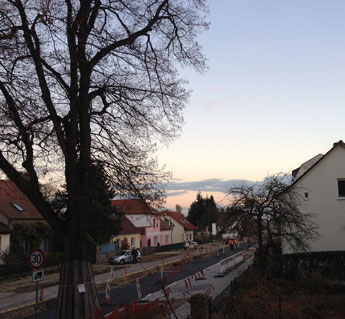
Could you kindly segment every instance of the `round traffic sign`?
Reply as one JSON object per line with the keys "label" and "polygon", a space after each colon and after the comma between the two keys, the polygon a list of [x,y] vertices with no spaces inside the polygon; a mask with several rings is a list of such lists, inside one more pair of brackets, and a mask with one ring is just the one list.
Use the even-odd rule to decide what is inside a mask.
{"label": "round traffic sign", "polygon": [[42,250],[37,248],[31,251],[28,256],[28,262],[31,268],[36,269],[42,268],[44,266],[45,262],[45,256]]}

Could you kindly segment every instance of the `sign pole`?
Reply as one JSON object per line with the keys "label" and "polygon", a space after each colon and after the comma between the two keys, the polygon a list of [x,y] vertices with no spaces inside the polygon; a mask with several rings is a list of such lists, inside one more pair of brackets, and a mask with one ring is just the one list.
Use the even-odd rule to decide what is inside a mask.
{"label": "sign pole", "polygon": [[39,317],[39,312],[38,314],[39,306],[39,301],[38,297],[39,287],[39,283],[40,282],[36,281],[36,298],[35,313],[36,319],[40,318]]}
{"label": "sign pole", "polygon": [[31,250],[28,256],[28,262],[31,268],[33,269],[32,276],[33,281],[36,282],[36,295],[35,314],[35,318],[38,319],[39,317],[39,281],[44,279],[44,270],[40,268],[44,267],[45,261],[45,257],[44,252],[40,249],[36,248],[32,250]]}

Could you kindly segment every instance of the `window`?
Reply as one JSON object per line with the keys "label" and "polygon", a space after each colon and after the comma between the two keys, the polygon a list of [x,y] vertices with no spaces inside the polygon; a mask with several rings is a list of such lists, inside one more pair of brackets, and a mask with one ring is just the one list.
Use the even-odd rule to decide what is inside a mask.
{"label": "window", "polygon": [[135,247],[135,237],[132,237],[131,240],[131,247]]}
{"label": "window", "polygon": [[166,245],[167,244],[169,243],[169,235],[166,235],[165,238]]}
{"label": "window", "polygon": [[304,192],[304,200],[309,200],[309,193],[308,192]]}
{"label": "window", "polygon": [[154,245],[157,245],[158,241],[158,236],[154,236]]}
{"label": "window", "polygon": [[20,212],[24,212],[24,209],[18,204],[13,202],[11,203],[13,207],[14,207]]}
{"label": "window", "polygon": [[52,242],[50,238],[45,238],[41,240],[40,247],[43,251],[50,252],[52,250],[51,245],[52,247]]}
{"label": "window", "polygon": [[24,252],[29,252],[31,249],[31,244],[30,240],[26,239],[23,239],[22,241],[22,245]]}
{"label": "window", "polygon": [[341,198],[345,198],[345,179],[338,179],[338,197]]}

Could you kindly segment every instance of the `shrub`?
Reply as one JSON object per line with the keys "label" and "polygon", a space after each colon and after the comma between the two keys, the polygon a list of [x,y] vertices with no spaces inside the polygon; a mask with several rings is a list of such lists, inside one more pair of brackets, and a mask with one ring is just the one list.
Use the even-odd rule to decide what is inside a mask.
{"label": "shrub", "polygon": [[320,271],[316,270],[314,270],[308,271],[303,268],[298,269],[297,279],[298,285],[300,289],[306,290],[311,293],[323,293],[327,291],[331,288],[331,284],[330,283]]}

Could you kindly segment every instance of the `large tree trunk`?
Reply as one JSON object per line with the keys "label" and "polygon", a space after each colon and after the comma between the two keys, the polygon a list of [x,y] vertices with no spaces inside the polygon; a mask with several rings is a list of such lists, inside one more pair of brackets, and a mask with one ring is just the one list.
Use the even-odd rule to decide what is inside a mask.
{"label": "large tree trunk", "polygon": [[[90,263],[85,260],[74,260],[71,262],[66,262],[62,264],[60,276],[60,282],[56,314],[56,319],[80,319],[99,318],[98,314],[100,313],[100,306],[97,292],[91,268]],[[84,284],[85,288],[85,292],[79,292],[78,287],[79,284]]]}
{"label": "large tree trunk", "polygon": [[[79,237],[74,234],[74,236],[70,235],[65,238],[64,260],[60,272],[60,281],[57,305],[56,314],[56,319],[80,319],[103,318],[100,316],[101,310],[96,287],[90,263],[87,260],[87,251],[86,244]],[[85,288],[85,292],[80,292],[77,287],[82,284]]]}

